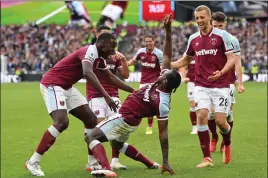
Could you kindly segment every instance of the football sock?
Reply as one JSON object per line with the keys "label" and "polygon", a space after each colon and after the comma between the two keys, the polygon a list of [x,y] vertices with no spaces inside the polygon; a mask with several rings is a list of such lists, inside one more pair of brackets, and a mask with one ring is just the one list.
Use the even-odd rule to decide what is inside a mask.
{"label": "football sock", "polygon": [[127,156],[137,161],[141,162],[149,168],[151,168],[154,164],[155,163],[147,158],[142,154],[133,146],[126,143],[124,143],[124,145],[120,150],[120,152],[124,153]]}
{"label": "football sock", "polygon": [[39,162],[41,157],[54,143],[56,139],[60,134],[60,133],[56,128],[54,125],[51,125],[45,133],[44,133],[42,138],[36,150],[36,151],[30,159],[29,161],[32,163],[37,162]]}
{"label": "football sock", "polygon": [[89,145],[89,147],[92,151],[94,156],[98,162],[102,167],[104,169],[108,170],[112,170],[109,163],[106,153],[106,152],[103,146],[99,141],[95,140],[93,140]]}
{"label": "football sock", "polygon": [[153,117],[148,117],[148,127],[152,127],[153,123]]}
{"label": "football sock", "polygon": [[212,135],[212,139],[218,140],[217,128],[216,125],[214,115],[214,113],[209,112],[208,126],[210,131]]}
{"label": "football sock", "polygon": [[[92,157],[91,157],[93,154],[89,147],[88,148],[88,144],[87,145],[88,155],[88,159],[89,163],[90,161]],[[89,133],[90,135],[93,129],[91,129],[85,128],[84,132],[85,136],[89,135]]]}
{"label": "football sock", "polygon": [[190,107],[190,117],[192,125],[192,126],[196,126],[196,117],[197,119],[195,108]]}
{"label": "football sock", "polygon": [[112,158],[119,158],[119,150],[118,150],[114,148],[112,148]]}
{"label": "football sock", "polygon": [[207,157],[211,157],[209,147],[210,140],[209,136],[208,127],[207,125],[199,125],[197,126],[198,130],[198,135],[200,143],[201,148],[203,153],[204,158]]}
{"label": "football sock", "polygon": [[224,145],[227,146],[229,146],[231,143],[230,134],[231,136],[231,128],[229,124],[228,123],[228,128],[224,130],[222,130],[220,131],[222,136],[223,136]]}

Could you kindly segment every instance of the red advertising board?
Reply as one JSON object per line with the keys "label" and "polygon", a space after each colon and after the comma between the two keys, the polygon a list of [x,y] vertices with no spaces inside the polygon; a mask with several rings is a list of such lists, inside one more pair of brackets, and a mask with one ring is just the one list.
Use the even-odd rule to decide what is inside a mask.
{"label": "red advertising board", "polygon": [[173,2],[170,0],[166,1],[142,1],[141,9],[142,13],[142,20],[149,21],[158,21],[162,20],[165,14],[172,14],[172,17],[174,17],[174,11],[172,7],[173,6]]}

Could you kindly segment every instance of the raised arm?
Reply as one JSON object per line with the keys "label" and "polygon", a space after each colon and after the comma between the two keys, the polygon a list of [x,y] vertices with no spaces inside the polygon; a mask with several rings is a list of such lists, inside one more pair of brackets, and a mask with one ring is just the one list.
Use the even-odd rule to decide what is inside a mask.
{"label": "raised arm", "polygon": [[164,25],[166,33],[164,44],[163,59],[162,66],[162,70],[167,69],[171,69],[171,65],[172,51],[172,47],[171,30],[171,15],[166,15],[164,21]]}

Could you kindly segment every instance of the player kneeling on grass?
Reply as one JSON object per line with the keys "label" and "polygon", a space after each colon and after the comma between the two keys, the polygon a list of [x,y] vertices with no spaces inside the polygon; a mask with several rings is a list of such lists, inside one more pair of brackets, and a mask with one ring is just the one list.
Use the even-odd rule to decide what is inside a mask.
{"label": "player kneeling on grass", "polygon": [[157,81],[142,88],[128,96],[128,97],[122,105],[117,116],[101,122],[93,130],[91,134],[87,135],[86,140],[94,156],[102,167],[101,170],[92,171],[91,174],[95,176],[116,177],[116,173],[113,172],[106,155],[105,150],[101,142],[112,141],[112,147],[123,153],[127,156],[146,165],[148,168],[155,169],[160,169],[160,165],[150,160],[143,155],[134,147],[126,143],[130,133],[134,132],[142,121],[142,118],[157,115],[158,117],[159,136],[163,158],[162,173],[167,171],[171,174],[175,174],[169,164],[168,159],[168,152],[169,148],[168,141],[168,116],[170,108],[171,97],[171,93],[175,91],[179,86],[181,82],[181,75],[176,71],[170,70],[170,60],[172,55],[171,34],[171,23],[170,21],[171,17],[169,14],[165,19],[166,36],[164,48],[164,58],[162,66],[164,70]]}

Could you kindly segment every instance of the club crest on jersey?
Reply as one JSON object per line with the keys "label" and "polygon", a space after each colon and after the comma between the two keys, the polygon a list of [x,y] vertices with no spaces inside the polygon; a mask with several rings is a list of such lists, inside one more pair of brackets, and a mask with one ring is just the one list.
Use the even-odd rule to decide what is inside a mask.
{"label": "club crest on jersey", "polygon": [[212,45],[216,45],[217,41],[217,39],[216,38],[212,38],[210,41],[210,42]]}
{"label": "club crest on jersey", "polygon": [[151,96],[151,100],[156,100],[157,99],[157,95],[155,94]]}
{"label": "club crest on jersey", "polygon": [[143,60],[147,57],[144,56],[139,57],[142,59],[140,60]]}
{"label": "club crest on jersey", "polygon": [[63,106],[64,106],[65,102],[64,101],[60,101],[60,105]]}
{"label": "club crest on jersey", "polygon": [[196,45],[197,47],[199,44],[199,42],[197,42]]}
{"label": "club crest on jersey", "polygon": [[99,110],[95,110],[94,113],[97,117],[100,113],[100,111]]}

